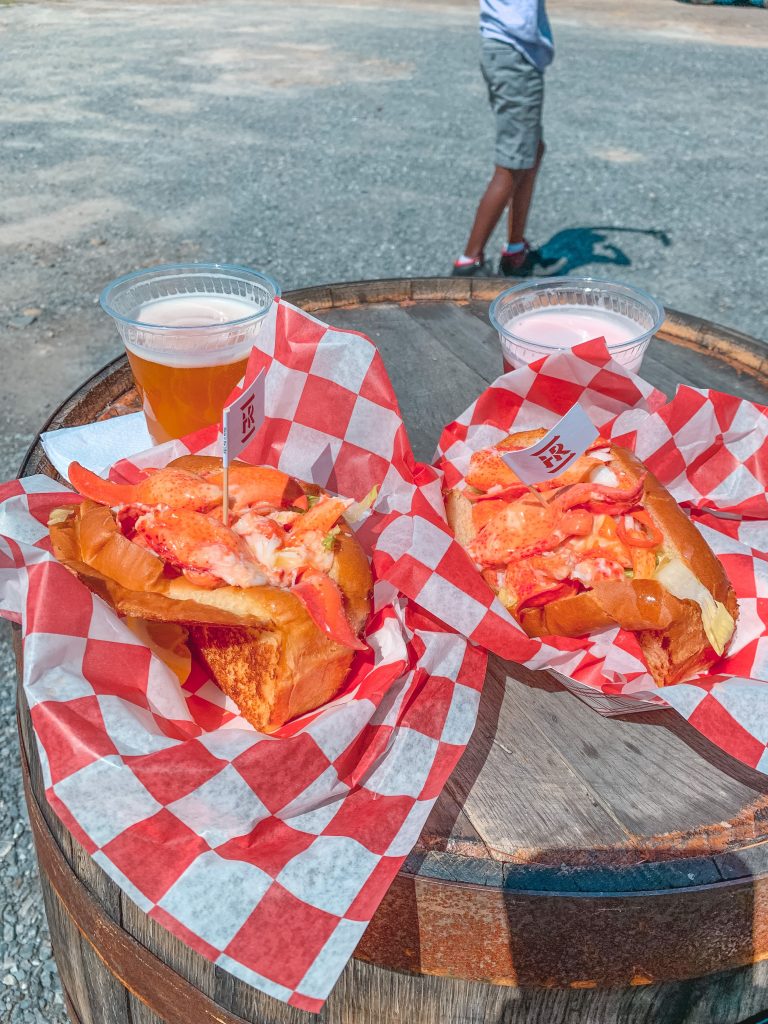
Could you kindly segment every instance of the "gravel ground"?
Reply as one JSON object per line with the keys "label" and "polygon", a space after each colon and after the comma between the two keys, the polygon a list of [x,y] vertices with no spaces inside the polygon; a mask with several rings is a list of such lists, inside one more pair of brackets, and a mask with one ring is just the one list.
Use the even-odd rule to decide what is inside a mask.
{"label": "gravel ground", "polygon": [[[0,480],[12,475],[40,423],[68,392],[119,350],[116,336],[95,303],[107,280],[134,267],[192,257],[240,262],[269,270],[287,288],[333,280],[446,273],[465,240],[474,207],[491,165],[491,124],[478,71],[474,4],[287,4],[238,0],[7,4],[0,0],[0,182]],[[634,281],[669,304],[766,338],[764,213],[768,182],[768,145],[756,124],[768,106],[767,12],[700,8],[648,0],[640,7],[615,0],[552,0],[559,57],[547,77],[546,135],[549,147],[528,232],[567,271]],[[63,1024],[65,1018],[50,955],[17,769],[11,657],[0,640],[1,757],[8,768],[0,778],[0,1020],[15,1024]]]}
{"label": "gravel ground", "polygon": [[[9,644],[0,641],[0,679],[4,680],[2,727],[0,731],[0,749],[4,763],[13,767],[0,775],[0,930],[0,1019],[5,1024],[64,1024],[66,1017],[48,937],[44,911],[37,881],[34,854],[21,795],[16,750],[16,727],[11,684],[15,670]],[[2,626],[3,639],[7,630]]]}

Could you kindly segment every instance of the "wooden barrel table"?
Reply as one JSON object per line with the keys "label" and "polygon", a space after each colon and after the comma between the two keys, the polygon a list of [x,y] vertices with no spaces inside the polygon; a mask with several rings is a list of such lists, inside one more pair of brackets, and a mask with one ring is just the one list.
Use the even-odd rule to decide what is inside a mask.
{"label": "wooden barrel table", "polygon": [[[768,892],[768,779],[716,750],[672,710],[603,719],[549,677],[491,657],[474,736],[418,839],[318,1019],[327,1024],[651,1024],[734,1024],[768,1007]],[[46,802],[26,704],[19,692],[19,721],[28,802],[53,945],[72,1024],[266,1024],[311,1022],[313,1017],[261,994],[205,960],[142,913],[76,843]],[[493,279],[432,279],[367,282],[310,288],[285,297],[335,326],[363,331],[377,342],[389,369],[418,458],[430,459],[441,426],[460,412],[502,369],[498,341],[487,321],[488,302],[505,284]],[[754,339],[682,314],[670,313],[643,366],[645,378],[669,394],[678,383],[717,388],[768,403],[767,349]],[[52,417],[49,430],[138,408],[127,364],[121,357],[84,384]],[[21,473],[54,472],[37,443],[25,459]]]}

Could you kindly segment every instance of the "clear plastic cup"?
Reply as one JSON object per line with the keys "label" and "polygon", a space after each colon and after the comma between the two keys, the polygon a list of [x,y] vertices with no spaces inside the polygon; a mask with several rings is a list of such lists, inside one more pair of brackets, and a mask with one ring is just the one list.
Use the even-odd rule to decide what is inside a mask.
{"label": "clear plastic cup", "polygon": [[612,357],[632,372],[638,371],[650,340],[662,325],[665,315],[662,306],[648,294],[633,286],[584,278],[580,279],[564,277],[532,280],[505,290],[491,303],[489,320],[499,334],[505,371],[530,363],[557,350],[566,350],[578,343],[603,336]]}
{"label": "clear plastic cup", "polygon": [[100,295],[101,305],[117,324],[142,401],[149,433],[157,443],[184,436],[220,420],[224,403],[244,373],[249,355],[265,323],[265,318],[280,290],[276,282],[263,273],[236,266],[203,263],[161,266],[130,273],[110,283]]}

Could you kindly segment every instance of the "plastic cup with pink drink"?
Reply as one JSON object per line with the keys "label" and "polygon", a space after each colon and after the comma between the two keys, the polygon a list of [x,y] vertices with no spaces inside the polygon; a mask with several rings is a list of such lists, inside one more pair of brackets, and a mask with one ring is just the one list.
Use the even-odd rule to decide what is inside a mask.
{"label": "plastic cup with pink drink", "polygon": [[580,343],[600,337],[604,338],[612,358],[634,373],[638,371],[650,340],[662,325],[665,315],[663,308],[653,297],[635,287],[590,279],[550,278],[527,281],[504,291],[490,305],[489,318],[500,337],[505,372],[530,363],[557,350],[567,350]]}

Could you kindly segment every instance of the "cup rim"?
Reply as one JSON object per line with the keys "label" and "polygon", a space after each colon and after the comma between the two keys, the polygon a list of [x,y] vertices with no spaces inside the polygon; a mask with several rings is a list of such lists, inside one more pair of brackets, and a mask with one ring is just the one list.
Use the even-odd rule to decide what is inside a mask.
{"label": "cup rim", "polygon": [[102,290],[99,297],[99,303],[104,311],[115,320],[125,325],[155,331],[161,333],[182,330],[203,332],[207,331],[228,329],[253,322],[263,318],[270,310],[272,303],[255,313],[248,316],[209,325],[182,327],[164,324],[154,324],[123,315],[110,305],[109,298],[112,292],[119,286],[142,277],[164,271],[174,271],[179,274],[199,272],[234,272],[239,275],[244,274],[257,279],[272,291],[272,302],[281,297],[281,288],[277,281],[268,274],[241,265],[222,263],[202,263],[186,263],[164,264],[142,268],[120,276],[109,283]]}
{"label": "cup rim", "polygon": [[653,325],[635,338],[613,345],[607,345],[609,352],[621,352],[651,338],[660,328],[666,319],[666,313],[663,306],[649,293],[643,289],[623,282],[587,277],[580,278],[563,276],[559,277],[532,278],[504,290],[498,294],[489,307],[488,315],[489,321],[501,338],[517,343],[527,348],[546,353],[557,351],[567,351],[567,349],[557,349],[527,340],[513,333],[500,323],[496,315],[496,309],[504,298],[516,292],[525,291],[535,285],[556,285],[578,287],[583,285],[610,288],[619,288],[640,298],[648,305],[654,317]]}

